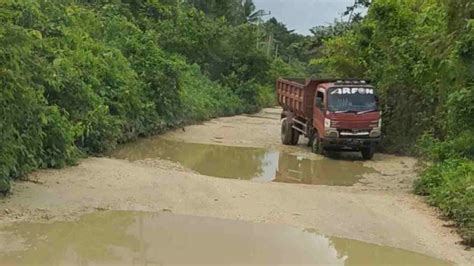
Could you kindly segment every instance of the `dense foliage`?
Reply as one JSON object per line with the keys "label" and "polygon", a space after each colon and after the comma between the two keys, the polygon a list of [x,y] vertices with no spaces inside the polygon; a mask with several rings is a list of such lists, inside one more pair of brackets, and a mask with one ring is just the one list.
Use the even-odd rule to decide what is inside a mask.
{"label": "dense foliage", "polygon": [[474,161],[465,159],[450,159],[440,163],[435,164],[427,169],[422,175],[420,179],[416,182],[415,186],[416,194],[428,196],[429,203],[439,207],[443,214],[453,219],[460,226],[460,230],[466,244],[473,246],[474,244]]}
{"label": "dense foliage", "polygon": [[474,236],[474,170],[472,161],[474,157],[474,3],[470,0],[435,0],[429,1],[407,0],[377,0],[369,2],[359,0],[363,5],[370,6],[366,17],[346,26],[332,37],[325,40],[322,49],[321,56],[312,60],[313,69],[319,70],[323,74],[339,76],[357,76],[370,78],[375,83],[379,90],[383,111],[385,137],[383,145],[384,150],[393,152],[416,153],[434,160],[435,164],[428,168],[417,185],[417,192],[429,196],[430,202],[440,207],[443,212],[462,226],[464,239],[472,245]]}
{"label": "dense foliage", "polygon": [[259,26],[247,22],[247,17],[255,10],[252,1],[190,1],[170,0],[150,1],[128,0],[101,1],[79,0],[5,0],[0,2],[0,177],[3,185],[7,179],[19,177],[34,169],[44,167],[61,167],[73,163],[83,154],[103,154],[119,143],[152,134],[187,123],[224,115],[255,111],[274,102],[270,77],[291,71],[291,67],[281,60],[268,55],[264,49],[259,49],[257,44],[263,36]]}

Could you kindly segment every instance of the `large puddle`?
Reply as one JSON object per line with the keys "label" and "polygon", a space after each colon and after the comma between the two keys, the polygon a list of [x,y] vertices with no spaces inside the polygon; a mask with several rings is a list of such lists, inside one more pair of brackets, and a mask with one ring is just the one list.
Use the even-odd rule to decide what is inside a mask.
{"label": "large puddle", "polygon": [[127,265],[201,264],[301,264],[324,265],[450,265],[445,262],[413,252],[338,238],[329,238],[306,230],[280,225],[257,224],[234,221],[159,213],[129,212],[101,212],[86,215],[76,221],[40,224],[22,223],[0,229],[0,265],[7,265],[72,265],[122,264]]}
{"label": "large puddle", "polygon": [[328,159],[313,158],[300,155],[257,148],[235,147],[216,145],[189,143],[168,140],[158,137],[141,140],[120,146],[110,156],[121,159],[127,159],[132,161],[156,158],[164,159],[176,162],[201,174],[216,177],[262,181],[327,185],[349,186],[354,184],[361,179],[363,174],[374,172],[374,170],[363,166],[362,162]]}

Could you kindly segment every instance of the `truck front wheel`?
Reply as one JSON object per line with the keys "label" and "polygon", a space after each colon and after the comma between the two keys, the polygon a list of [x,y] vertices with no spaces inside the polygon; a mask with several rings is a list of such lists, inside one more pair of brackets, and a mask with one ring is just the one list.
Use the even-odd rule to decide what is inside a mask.
{"label": "truck front wheel", "polygon": [[317,135],[313,138],[312,143],[312,152],[316,154],[323,154],[323,149],[322,144],[318,136]]}
{"label": "truck front wheel", "polygon": [[373,157],[375,153],[375,148],[371,147],[367,147],[369,148],[364,148],[361,150],[362,156],[365,160],[371,160]]}
{"label": "truck front wheel", "polygon": [[290,123],[289,123],[287,118],[283,118],[281,122],[281,140],[284,145],[292,145],[293,137],[293,130],[291,127]]}

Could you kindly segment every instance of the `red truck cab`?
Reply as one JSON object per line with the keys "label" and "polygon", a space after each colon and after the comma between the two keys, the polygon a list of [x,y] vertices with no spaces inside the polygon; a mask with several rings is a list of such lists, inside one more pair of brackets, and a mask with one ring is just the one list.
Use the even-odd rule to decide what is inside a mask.
{"label": "red truck cab", "polygon": [[282,117],[282,143],[289,145],[296,145],[300,135],[306,136],[314,152],[322,154],[326,150],[349,151],[360,151],[365,159],[371,159],[375,153],[375,149],[382,137],[381,129],[382,123],[378,100],[375,89],[368,81],[357,79],[311,79],[307,80],[289,79],[278,79],[277,84],[277,93],[280,104],[283,108]]}

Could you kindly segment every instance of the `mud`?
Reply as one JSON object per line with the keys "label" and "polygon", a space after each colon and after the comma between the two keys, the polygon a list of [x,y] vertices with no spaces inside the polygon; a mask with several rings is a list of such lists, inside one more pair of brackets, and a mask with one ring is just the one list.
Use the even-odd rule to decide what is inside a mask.
{"label": "mud", "polygon": [[1,229],[4,242],[0,241],[0,262],[8,264],[38,264],[47,265],[70,264],[90,265],[117,264],[129,265],[198,264],[256,264],[260,265],[291,264],[334,265],[450,265],[446,262],[417,253],[340,238],[328,237],[316,233],[312,230],[286,226],[250,223],[210,218],[176,215],[165,213],[123,212],[100,212],[86,215],[75,221],[48,223],[21,223]]}
{"label": "mud", "polygon": [[266,182],[273,181],[277,182],[292,183],[347,186],[355,184],[362,178],[364,174],[375,173],[375,169],[364,166],[362,162],[345,160],[337,160],[320,157],[316,157],[303,153],[292,153],[280,151],[273,149],[255,148],[189,143],[171,140],[158,137],[154,137],[123,145],[109,155],[115,158],[136,161],[146,161],[152,159],[170,160],[196,172],[208,176]]}
{"label": "mud", "polygon": [[[460,238],[451,227],[444,226],[449,223],[442,220],[437,212],[411,193],[412,183],[416,176],[417,161],[413,158],[376,154],[374,161],[363,161],[357,153],[347,154],[330,159],[311,154],[303,139],[296,148],[280,145],[279,128],[279,109],[268,109],[257,115],[221,118],[166,134],[160,138],[175,141],[237,147],[244,147],[285,154],[326,164],[339,163],[328,169],[314,171],[315,175],[323,172],[334,171],[332,176],[342,176],[349,172],[357,176],[351,167],[342,174],[334,168],[342,170],[342,165],[357,165],[371,169],[371,173],[362,173],[353,186],[306,185],[299,182],[291,184],[276,182],[252,182],[230,178],[218,178],[201,174],[183,161],[155,158],[133,161],[108,158],[90,158],[83,160],[76,166],[58,170],[53,169],[38,171],[28,177],[35,182],[16,182],[12,195],[5,199],[0,198],[0,228],[6,228],[23,223],[53,223],[53,227],[42,230],[46,233],[65,221],[74,221],[83,214],[105,210],[134,212],[138,211],[207,217],[264,224],[269,227],[286,225],[301,228],[315,228],[320,234],[406,250],[453,262],[460,265],[473,265],[474,253],[458,243]],[[9,237],[7,247],[21,247],[27,238]],[[0,241],[5,240],[8,236],[0,229]],[[338,242],[332,237],[333,244]]]}

